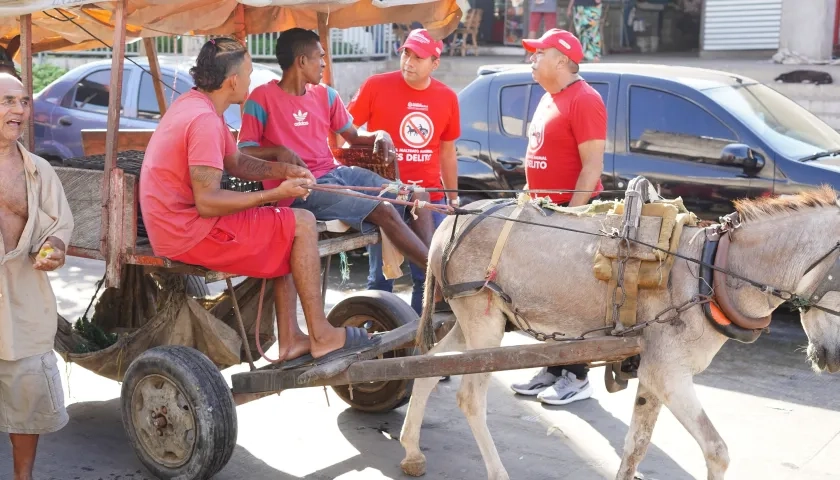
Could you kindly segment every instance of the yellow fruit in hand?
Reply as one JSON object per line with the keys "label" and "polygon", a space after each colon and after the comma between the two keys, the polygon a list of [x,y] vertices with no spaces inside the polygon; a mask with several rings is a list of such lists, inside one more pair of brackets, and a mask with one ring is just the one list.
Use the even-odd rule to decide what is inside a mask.
{"label": "yellow fruit in hand", "polygon": [[45,258],[49,255],[54,252],[54,249],[50,246],[43,246],[39,252],[39,257],[44,258]]}

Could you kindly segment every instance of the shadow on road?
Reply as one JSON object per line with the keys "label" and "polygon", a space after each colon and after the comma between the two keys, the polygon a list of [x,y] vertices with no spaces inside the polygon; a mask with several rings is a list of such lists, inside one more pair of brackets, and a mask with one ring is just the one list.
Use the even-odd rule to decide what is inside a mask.
{"label": "shadow on road", "polygon": [[[155,479],[138,460],[127,439],[121,420],[119,398],[102,402],[84,402],[71,404],[67,409],[71,420],[65,428],[56,433],[42,436],[39,442],[35,473],[35,479],[44,480],[151,480]],[[272,468],[253,456],[244,448],[237,446],[230,463],[214,480],[250,479],[294,480],[300,477],[291,476]],[[0,444],[0,478],[6,479],[11,477],[12,467],[11,450],[8,442],[3,440]]]}
{"label": "shadow on road", "polygon": [[797,314],[785,312],[780,309],[774,316],[769,333],[764,333],[754,344],[745,344],[730,340],[722,348],[705,372],[695,377],[695,384],[742,393],[764,398],[831,410],[840,411],[840,377],[826,373],[818,374],[812,371],[806,359],[805,349],[808,341]]}

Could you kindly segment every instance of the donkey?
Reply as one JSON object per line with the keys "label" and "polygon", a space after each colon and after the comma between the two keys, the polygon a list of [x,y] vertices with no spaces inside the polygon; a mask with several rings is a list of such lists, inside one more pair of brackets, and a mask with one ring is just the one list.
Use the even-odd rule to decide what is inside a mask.
{"label": "donkey", "polygon": [[[578,232],[598,233],[604,218],[557,214],[545,216],[532,207],[524,209],[519,220],[572,229],[576,232],[520,223],[513,224],[494,279],[505,295],[483,289],[477,294],[449,299],[457,324],[427,354],[499,347],[508,321],[515,323],[514,309],[537,331],[545,333],[560,331],[571,337],[605,325],[605,307],[612,302],[606,282],[594,278],[592,269],[599,238]],[[724,289],[738,314],[752,318],[767,317],[786,300],[771,293],[782,291],[806,296],[831,276],[829,271],[840,253],[840,212],[835,191],[825,187],[791,196],[736,201],[734,206],[741,223],[724,235],[729,235],[728,274],[716,289]],[[643,349],[638,370],[638,388],[617,479],[632,480],[644,456],[662,404],[668,408],[698,443],[704,455],[709,479],[723,479],[729,463],[728,448],[705,412],[695,392],[693,376],[705,370],[728,338],[710,325],[699,304],[685,310],[673,322],[652,324],[641,331]],[[638,291],[638,321],[648,320],[669,307],[681,305],[698,295],[699,265],[686,259],[700,260],[709,227],[685,227],[676,252],[683,257],[674,263],[667,288]],[[470,217],[459,217],[455,237],[460,240],[445,267],[450,283],[482,281],[504,222],[514,206],[508,206],[485,218],[465,235],[462,227]],[[813,308],[802,308],[801,320],[809,340],[807,354],[815,371],[840,371],[840,318],[834,318],[840,303],[840,295],[828,294]],[[456,398],[472,430],[491,480],[509,479],[486,424],[486,398],[490,373],[465,375]],[[426,402],[439,377],[416,379],[400,438],[406,454],[400,466],[407,475],[418,476],[425,474],[426,460],[418,443]],[[434,303],[430,301],[441,278],[442,260],[457,220],[450,215],[437,230],[431,246],[425,290],[426,299],[417,340],[419,345],[429,341]],[[465,208],[487,208],[489,201],[479,201]],[[832,315],[818,308],[834,310]]]}

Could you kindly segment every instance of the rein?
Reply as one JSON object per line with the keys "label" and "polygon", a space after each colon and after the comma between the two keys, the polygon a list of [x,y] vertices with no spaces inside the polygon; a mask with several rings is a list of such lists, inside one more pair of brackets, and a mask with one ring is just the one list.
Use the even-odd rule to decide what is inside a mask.
{"label": "rein", "polygon": [[[488,211],[439,205],[417,200],[412,201],[385,199],[380,198],[385,193],[390,192],[405,195],[415,192],[462,192],[474,190],[460,190],[428,189],[414,185],[408,185],[397,183],[392,183],[377,187],[355,187],[335,185],[315,185],[306,188],[311,190],[328,191],[333,193],[378,201],[387,201],[395,204],[417,208],[424,208],[448,215],[455,215],[456,219],[460,216],[470,216],[499,219],[509,222],[560,230],[592,236],[626,240],[645,247],[650,248],[743,281],[765,293],[791,303],[795,307],[803,311],[813,308],[840,317],[840,311],[822,307],[817,304],[822,297],[828,290],[824,291],[812,302],[812,294],[802,296],[792,292],[761,283],[727,269],[702,260],[698,260],[636,239],[621,237],[619,230],[594,232],[585,231],[557,225],[549,225],[495,214],[496,208]],[[720,223],[703,229],[714,235],[729,234],[742,225],[736,211],[720,218]],[[585,191],[573,190],[500,190],[500,192],[541,193],[576,193]],[[807,269],[806,274],[827,258],[836,250],[840,250],[840,240],[830,250]],[[834,280],[840,289],[840,257],[835,266],[838,270],[836,277],[830,276],[818,285],[817,290],[828,281]],[[351,190],[368,191],[380,191],[379,196],[375,196],[358,193]]]}

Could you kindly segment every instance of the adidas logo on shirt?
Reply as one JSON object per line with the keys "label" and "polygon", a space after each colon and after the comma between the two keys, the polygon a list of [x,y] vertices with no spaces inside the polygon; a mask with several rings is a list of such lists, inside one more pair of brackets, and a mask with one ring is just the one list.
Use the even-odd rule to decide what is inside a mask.
{"label": "adidas logo on shirt", "polygon": [[296,127],[309,125],[309,123],[306,119],[308,115],[308,112],[303,112],[300,110],[297,112],[292,114],[294,118],[297,121],[294,124]]}

